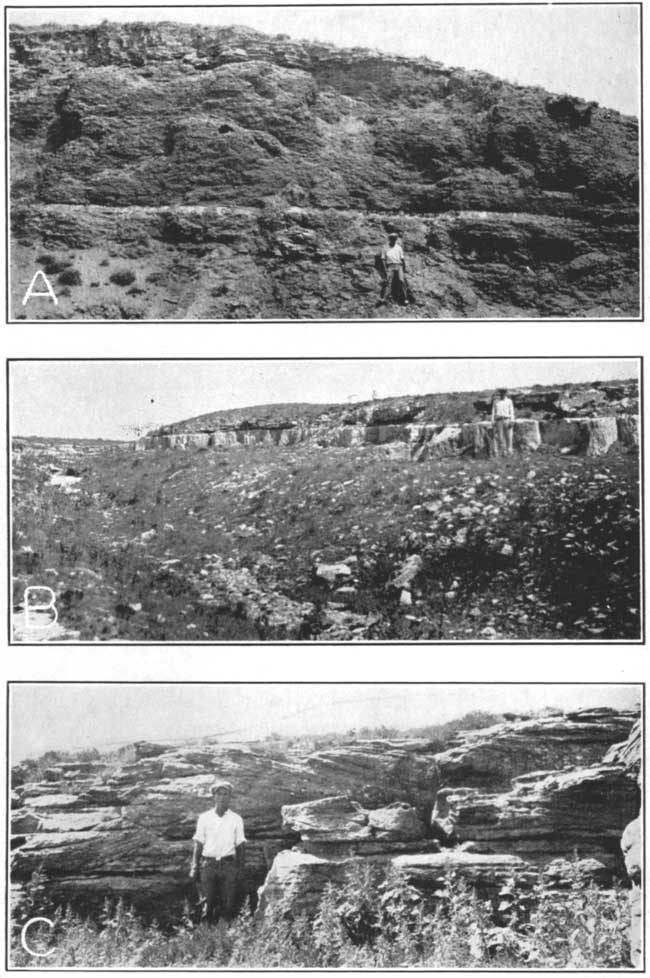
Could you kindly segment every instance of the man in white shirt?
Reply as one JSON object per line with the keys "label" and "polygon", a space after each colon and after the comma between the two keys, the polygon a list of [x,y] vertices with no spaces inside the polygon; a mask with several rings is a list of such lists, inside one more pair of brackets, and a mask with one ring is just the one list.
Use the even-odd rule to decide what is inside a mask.
{"label": "man in white shirt", "polygon": [[383,286],[381,299],[382,303],[391,298],[394,278],[397,278],[403,303],[408,306],[408,299],[405,280],[405,256],[397,234],[392,233],[388,235],[388,245],[383,247],[381,256],[386,274],[386,279]]}
{"label": "man in white shirt", "polygon": [[504,454],[513,455],[514,407],[506,389],[499,389],[492,403],[492,423],[494,431],[494,446],[496,455]]}
{"label": "man in white shirt", "polygon": [[221,919],[228,922],[235,916],[238,885],[244,869],[244,847],[246,842],[242,818],[229,808],[233,790],[232,784],[225,781],[216,781],[211,790],[215,807],[199,815],[193,840],[194,846],[190,875],[197,882],[203,905],[202,919],[215,924]]}

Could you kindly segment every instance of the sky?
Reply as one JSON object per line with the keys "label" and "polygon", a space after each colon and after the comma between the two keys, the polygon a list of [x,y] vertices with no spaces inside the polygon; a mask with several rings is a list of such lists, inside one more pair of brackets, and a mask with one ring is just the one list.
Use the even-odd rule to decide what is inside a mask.
{"label": "sky", "polygon": [[626,379],[638,376],[638,361],[627,359],[480,358],[348,359],[206,360],[42,360],[13,361],[10,365],[10,423],[12,436],[133,439],[135,427],[145,430],[217,410],[274,403],[342,403],[394,396],[571,382]]}
{"label": "sky", "polygon": [[224,740],[251,740],[273,733],[288,735],[340,732],[383,724],[401,729],[448,721],[473,710],[524,712],[549,706],[567,710],[606,706],[633,710],[640,702],[641,686],[629,684],[492,684],[254,683],[242,684],[30,683],[10,685],[11,763],[52,750],[109,749],[141,739],[165,742],[221,734]]}
{"label": "sky", "polygon": [[106,20],[121,22],[170,20],[214,26],[238,24],[256,28],[266,33],[285,33],[294,38],[329,42],[345,47],[365,47],[414,57],[425,56],[449,66],[481,69],[509,81],[527,85],[538,85],[552,92],[573,94],[628,114],[639,115],[639,6],[635,4],[603,4],[385,5],[315,5],[263,7],[248,6],[103,8],[78,6],[61,8],[33,7],[9,12],[10,22],[35,25],[49,22],[90,25]]}

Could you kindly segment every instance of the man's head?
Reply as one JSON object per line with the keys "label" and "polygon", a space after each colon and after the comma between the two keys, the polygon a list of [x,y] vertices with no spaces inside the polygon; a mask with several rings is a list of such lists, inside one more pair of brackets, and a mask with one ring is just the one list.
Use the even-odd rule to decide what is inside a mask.
{"label": "man's head", "polygon": [[226,781],[219,780],[214,783],[211,789],[215,810],[218,814],[222,815],[229,807],[233,791],[233,787],[231,783]]}
{"label": "man's head", "polygon": [[399,236],[395,233],[391,233],[388,235],[388,239],[390,246],[394,246],[396,244],[398,237]]}
{"label": "man's head", "polygon": [[507,389],[501,388],[502,389],[498,389],[497,393],[499,398],[502,399],[506,397],[508,393]]}

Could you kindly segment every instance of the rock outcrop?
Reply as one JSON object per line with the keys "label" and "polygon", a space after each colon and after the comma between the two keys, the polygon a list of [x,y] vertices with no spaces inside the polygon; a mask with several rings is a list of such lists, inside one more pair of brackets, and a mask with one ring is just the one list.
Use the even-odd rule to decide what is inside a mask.
{"label": "rock outcrop", "polygon": [[[297,445],[315,445],[346,448],[363,446],[402,445],[404,457],[420,461],[437,456],[453,454],[468,454],[474,457],[488,457],[496,453],[492,422],[483,421],[459,425],[425,424],[328,427],[324,425],[243,429],[152,434],[139,441],[136,448],[140,450],[163,448],[175,449],[225,447],[293,447]],[[605,455],[614,444],[626,449],[638,447],[638,416],[611,416],[542,422],[532,419],[518,419],[514,421],[513,447],[516,452],[534,452],[543,444],[567,454],[594,456]]]}
{"label": "rock outcrop", "polygon": [[42,866],[48,878],[48,888],[53,901],[71,902],[87,910],[99,907],[106,895],[124,895],[142,910],[159,914],[177,906],[191,890],[187,880],[190,841],[198,814],[210,806],[209,788],[217,775],[233,781],[236,791],[233,807],[243,815],[249,840],[247,869],[251,895],[262,882],[275,854],[299,838],[295,831],[281,820],[282,805],[343,792],[370,806],[389,805],[396,801],[412,803],[423,821],[431,810],[437,787],[435,760],[426,742],[376,742],[359,743],[339,750],[327,750],[300,758],[280,758],[251,747],[224,747],[209,742],[187,747],[138,743],[113,758],[93,763],[54,763],[39,782],[27,781],[25,766],[13,770],[12,881],[23,882]]}
{"label": "rock outcrop", "polygon": [[143,912],[163,917],[176,914],[191,890],[187,875],[192,835],[197,814],[209,806],[209,789],[215,777],[226,777],[236,785],[234,807],[244,818],[248,840],[248,889],[254,903],[261,883],[261,908],[288,899],[305,911],[316,906],[327,882],[342,882],[352,867],[368,861],[379,868],[399,867],[414,885],[431,895],[451,868],[489,898],[512,873],[532,880],[544,866],[552,885],[566,886],[567,865],[577,850],[584,873],[602,885],[625,873],[618,844],[624,827],[638,811],[639,734],[632,713],[599,710],[527,720],[513,720],[461,736],[442,753],[426,740],[360,741],[306,754],[293,751],[281,755],[255,745],[224,746],[208,740],[180,746],[140,742],[102,759],[53,762],[34,779],[34,765],[17,765],[12,772],[12,883],[19,888],[38,870],[45,871],[50,897],[93,914],[108,895],[124,896]]}
{"label": "rock outcrop", "polygon": [[[448,68],[437,62],[270,36],[242,27],[213,29],[170,24],[102,24],[97,27],[12,27],[10,34],[12,174],[13,304],[19,317],[117,319],[367,318],[387,313],[377,306],[380,284],[374,259],[388,230],[401,233],[409,256],[409,277],[418,305],[390,312],[419,318],[638,315],[638,121],[573,97],[514,85],[479,72]],[[49,273],[60,300],[32,299],[24,311],[21,300],[36,269]]]}
{"label": "rock outcrop", "polygon": [[[417,461],[448,454],[486,456],[496,453],[490,415],[492,398],[482,391],[389,398],[349,405],[323,404],[270,405],[222,411],[166,425],[138,440],[137,450],[164,448],[295,447],[299,445],[350,448],[365,446],[388,446]],[[533,452],[544,446],[565,454],[605,455],[614,444],[625,451],[638,448],[638,383],[632,380],[615,384],[581,384],[559,388],[523,388],[510,391],[516,413],[513,441],[516,452]]]}

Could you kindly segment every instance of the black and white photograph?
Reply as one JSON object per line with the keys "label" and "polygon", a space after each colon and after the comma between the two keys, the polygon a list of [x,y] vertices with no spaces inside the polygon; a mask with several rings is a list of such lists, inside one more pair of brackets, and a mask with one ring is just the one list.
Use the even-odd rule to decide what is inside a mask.
{"label": "black and white photograph", "polygon": [[10,961],[11,970],[265,970],[269,969],[593,971],[644,969],[641,810],[644,684],[544,683],[22,683],[9,683],[11,788]]}
{"label": "black and white photograph", "polygon": [[640,642],[643,638],[640,520],[640,437],[641,362],[640,358],[359,358],[340,359],[12,360],[8,365],[11,478],[12,643],[457,642]]}
{"label": "black and white photograph", "polygon": [[641,3],[478,4],[329,5],[244,7],[6,7],[9,99],[9,318],[12,322],[231,321],[640,320],[639,121],[641,110]]}

